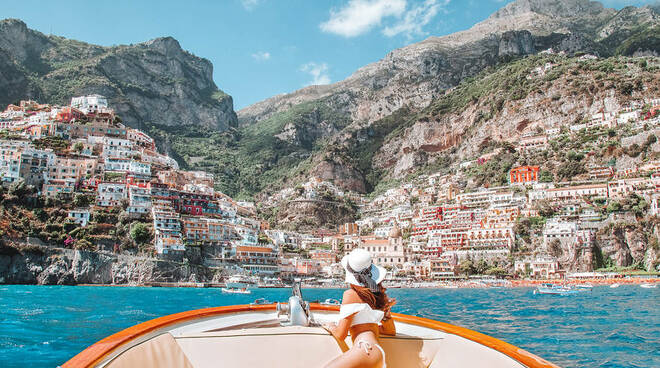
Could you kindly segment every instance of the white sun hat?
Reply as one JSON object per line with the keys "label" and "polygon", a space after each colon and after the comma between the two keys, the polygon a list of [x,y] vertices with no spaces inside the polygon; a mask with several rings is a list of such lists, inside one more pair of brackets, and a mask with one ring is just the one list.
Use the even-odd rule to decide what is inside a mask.
{"label": "white sun hat", "polygon": [[345,282],[351,284],[364,287],[368,287],[370,286],[357,280],[355,273],[365,273],[366,268],[370,268],[371,273],[370,277],[376,284],[380,284],[386,276],[387,272],[385,268],[373,264],[371,254],[367,251],[359,248],[352,251],[341,260],[341,263],[346,272]]}

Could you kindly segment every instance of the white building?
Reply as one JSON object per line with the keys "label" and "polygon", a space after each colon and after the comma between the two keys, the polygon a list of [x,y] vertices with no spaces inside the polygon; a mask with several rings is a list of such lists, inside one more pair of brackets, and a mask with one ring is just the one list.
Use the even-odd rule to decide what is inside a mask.
{"label": "white building", "polygon": [[181,226],[179,214],[175,212],[171,205],[168,201],[159,200],[152,203],[152,213],[154,228],[155,249],[158,254],[168,254],[177,253],[181,254],[186,250],[181,237]]}
{"label": "white building", "polygon": [[5,182],[13,182],[19,178],[20,176],[21,152],[30,146],[28,142],[5,140],[0,140],[0,178]]}
{"label": "white building", "polygon": [[108,105],[106,97],[96,94],[91,95],[76,97],[72,98],[71,102],[71,106],[87,114],[108,111]]}
{"label": "white building", "polygon": [[121,183],[99,183],[97,189],[97,198],[96,203],[98,206],[105,207],[119,206],[122,200],[126,198],[126,188],[125,184]]}
{"label": "white building", "polygon": [[105,158],[128,158],[132,157],[135,153],[132,148],[132,143],[127,139],[104,136],[102,140],[103,144],[103,152],[102,156]]}
{"label": "white building", "polygon": [[633,111],[620,113],[617,119],[618,124],[625,124],[639,119],[639,112],[640,111],[637,110]]}
{"label": "white building", "polygon": [[68,215],[67,217],[82,227],[85,227],[88,223],[90,219],[90,213],[88,209],[76,209],[74,210],[70,210],[68,211]]}
{"label": "white building", "polygon": [[129,204],[127,208],[127,212],[135,214],[144,214],[148,213],[151,209],[152,202],[151,197],[151,192],[150,188],[132,185],[128,187],[128,194]]}
{"label": "white building", "polygon": [[546,222],[543,232],[543,236],[544,244],[547,246],[552,240],[557,239],[562,242],[566,242],[575,239],[578,230],[576,222],[568,222],[551,219]]}
{"label": "white building", "polygon": [[650,205],[649,214],[653,216],[660,216],[660,209],[659,205],[660,199],[660,194],[655,193],[651,198],[651,202]]}
{"label": "white building", "polygon": [[130,166],[131,160],[127,158],[106,158],[104,168],[106,172],[128,172]]}
{"label": "white building", "polygon": [[532,260],[531,258],[520,260],[516,260],[514,264],[514,273],[525,274],[529,271],[530,277],[545,279],[559,277],[559,264],[556,258],[548,256],[539,256]]}
{"label": "white building", "polygon": [[145,133],[140,130],[136,129],[127,129],[127,139],[135,144],[133,145],[138,145],[142,146],[146,148],[155,149],[155,140]]}
{"label": "white building", "polygon": [[544,192],[539,191],[534,194],[535,198],[541,199],[560,200],[566,200],[579,199],[585,197],[601,197],[606,198],[608,195],[608,184],[591,184],[591,185],[569,186],[571,187],[554,188],[545,190],[545,198],[538,198]]}
{"label": "white building", "polygon": [[128,172],[134,175],[147,176],[147,177],[151,176],[151,165],[148,163],[146,163],[134,160],[131,160],[128,167]]}
{"label": "white building", "polygon": [[609,196],[612,198],[622,198],[632,193],[640,194],[654,192],[656,187],[655,180],[650,178],[631,178],[629,179],[621,179],[608,182],[608,186]]}

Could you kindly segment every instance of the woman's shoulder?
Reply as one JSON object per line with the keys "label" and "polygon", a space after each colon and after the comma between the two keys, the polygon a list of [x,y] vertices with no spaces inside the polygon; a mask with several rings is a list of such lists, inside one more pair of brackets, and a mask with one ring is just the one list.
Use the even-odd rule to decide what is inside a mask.
{"label": "woman's shoulder", "polygon": [[357,292],[350,288],[344,292],[343,295],[342,300],[342,304],[344,304],[363,303],[363,302],[357,293]]}

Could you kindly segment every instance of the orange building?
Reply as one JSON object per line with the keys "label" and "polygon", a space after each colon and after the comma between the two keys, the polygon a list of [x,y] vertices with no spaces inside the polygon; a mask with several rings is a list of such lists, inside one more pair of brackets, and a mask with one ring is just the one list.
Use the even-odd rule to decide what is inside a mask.
{"label": "orange building", "polygon": [[339,230],[338,228],[340,234],[349,235],[354,235],[359,233],[359,226],[355,223],[343,223],[345,224],[339,226]]}
{"label": "orange building", "polygon": [[253,273],[268,274],[272,274],[279,271],[277,263],[278,255],[271,247],[251,246],[236,246],[234,252],[234,259],[240,263],[243,268]]}
{"label": "orange building", "polygon": [[74,120],[78,120],[78,121],[82,120],[85,116],[83,112],[75,108],[71,107],[63,107],[56,115],[55,120],[59,122],[68,123]]}
{"label": "orange building", "polygon": [[521,166],[511,169],[510,174],[510,184],[521,184],[534,183],[538,182],[539,166]]}
{"label": "orange building", "polygon": [[336,253],[331,250],[319,249],[309,250],[309,255],[310,259],[323,263],[328,265],[336,262],[337,258]]}

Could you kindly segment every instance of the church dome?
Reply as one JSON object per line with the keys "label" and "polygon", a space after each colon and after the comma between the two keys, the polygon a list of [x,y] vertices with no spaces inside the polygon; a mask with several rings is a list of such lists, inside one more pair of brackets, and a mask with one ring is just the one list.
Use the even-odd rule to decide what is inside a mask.
{"label": "church dome", "polygon": [[398,238],[402,237],[402,235],[401,231],[397,222],[395,222],[389,234],[389,238]]}

